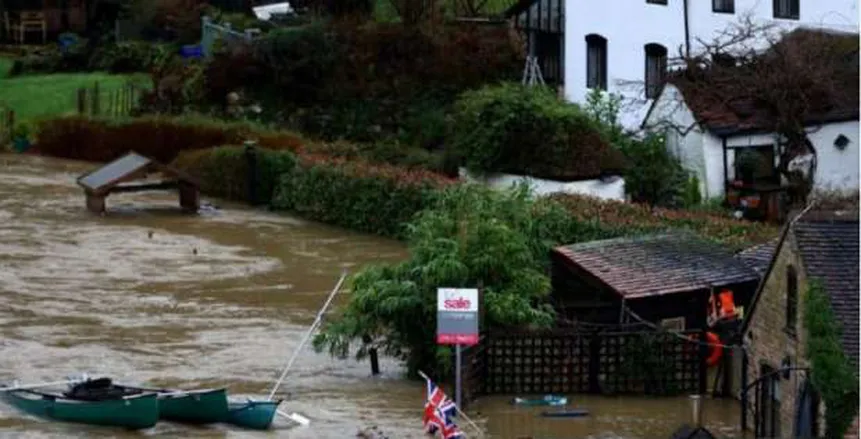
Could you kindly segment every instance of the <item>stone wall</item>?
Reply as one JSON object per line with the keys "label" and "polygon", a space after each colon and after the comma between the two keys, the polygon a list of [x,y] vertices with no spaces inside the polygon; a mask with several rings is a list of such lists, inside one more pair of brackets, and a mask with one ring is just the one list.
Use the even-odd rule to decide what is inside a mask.
{"label": "stone wall", "polygon": [[[791,233],[781,249],[761,294],[745,337],[748,344],[748,357],[747,382],[752,383],[760,377],[761,364],[765,364],[774,369],[781,369],[784,358],[789,357],[792,367],[807,367],[804,344],[805,332],[802,324],[804,315],[803,300],[807,287],[807,279]],[[793,433],[797,399],[800,395],[801,386],[808,375],[804,372],[792,371],[787,379],[780,376],[777,393],[780,405],[780,417],[777,423],[780,437],[790,437]],[[798,274],[798,304],[795,336],[786,330],[787,268],[790,264],[794,266]],[[748,396],[748,408],[747,427],[753,432],[756,427],[756,399],[758,388],[752,388]]]}

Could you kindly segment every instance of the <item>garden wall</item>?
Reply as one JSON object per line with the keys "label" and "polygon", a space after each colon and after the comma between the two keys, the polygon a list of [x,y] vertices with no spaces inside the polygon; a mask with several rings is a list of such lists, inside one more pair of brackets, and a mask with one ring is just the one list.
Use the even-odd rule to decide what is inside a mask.
{"label": "garden wall", "polygon": [[557,194],[573,194],[589,196],[607,200],[625,201],[625,182],[622,177],[614,176],[606,180],[596,179],[566,182],[502,173],[488,173],[484,175],[476,175],[463,168],[459,168],[459,176],[468,181],[481,183],[498,190],[505,190],[523,182],[529,184],[531,193],[538,196]]}

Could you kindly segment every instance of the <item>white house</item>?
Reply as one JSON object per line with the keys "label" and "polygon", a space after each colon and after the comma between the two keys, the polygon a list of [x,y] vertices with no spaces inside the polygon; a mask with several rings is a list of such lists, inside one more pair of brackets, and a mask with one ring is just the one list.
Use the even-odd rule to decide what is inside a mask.
{"label": "white house", "polygon": [[[732,105],[715,102],[711,97],[721,93],[719,86],[699,85],[710,89],[707,94],[683,81],[670,79],[650,108],[642,125],[644,129],[659,130],[667,134],[667,147],[681,162],[686,169],[698,178],[703,198],[724,197],[728,183],[740,179],[736,159],[743,151],[757,152],[762,159],[757,179],[779,186],[783,183],[776,169],[784,142],[777,133],[771,132],[773,125],[767,113],[760,111],[752,100],[734,101]],[[826,109],[806,122],[808,139],[817,153],[813,190],[849,192],[859,190],[859,121],[858,80],[857,59],[854,59],[853,70],[848,71],[846,81],[835,79],[841,87],[845,85],[845,98],[829,103]],[[813,156],[809,155],[797,158],[790,165],[802,164]],[[842,35],[834,34],[834,38],[858,39],[858,34]],[[798,168],[806,171],[807,165]]]}
{"label": "white house", "polygon": [[774,23],[788,30],[800,25],[858,32],[858,0],[613,0],[605,1],[583,0],[520,0],[509,11],[508,15],[517,17],[515,23],[528,32],[530,53],[537,57],[546,77],[564,88],[565,96],[572,102],[583,103],[590,90],[595,88],[621,95],[624,99],[621,121],[626,128],[638,128],[659,89],[666,72],[668,60],[688,51],[695,54],[699,48],[698,41],[710,41],[745,15],[761,23]]}

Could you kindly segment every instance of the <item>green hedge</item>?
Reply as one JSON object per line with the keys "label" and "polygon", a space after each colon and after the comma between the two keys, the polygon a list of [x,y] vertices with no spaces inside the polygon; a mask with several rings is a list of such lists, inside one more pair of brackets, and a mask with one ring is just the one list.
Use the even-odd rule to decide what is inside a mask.
{"label": "green hedge", "polygon": [[606,174],[617,173],[625,168],[624,156],[609,144],[596,122],[574,105],[563,101],[550,89],[545,87],[529,87],[518,84],[504,84],[496,86],[488,86],[464,93],[456,104],[448,143],[470,171],[507,172],[557,180],[591,179]]}
{"label": "green hedge", "polygon": [[[216,148],[184,152],[178,156],[173,165],[195,177],[200,181],[202,191],[210,195],[240,201],[249,201],[249,165],[244,146],[223,146]],[[257,148],[254,150],[257,166],[256,200],[261,203],[270,203],[277,182],[282,174],[289,173],[296,165],[296,155],[288,151],[275,151]]]}
{"label": "green hedge", "polygon": [[298,163],[292,172],[282,175],[272,203],[274,208],[293,211],[307,218],[351,229],[385,236],[402,237],[405,231],[404,226],[419,212],[431,205],[436,198],[438,190],[455,182],[439,175],[423,171],[412,171],[386,165],[374,165],[364,162],[317,156],[300,155]]}

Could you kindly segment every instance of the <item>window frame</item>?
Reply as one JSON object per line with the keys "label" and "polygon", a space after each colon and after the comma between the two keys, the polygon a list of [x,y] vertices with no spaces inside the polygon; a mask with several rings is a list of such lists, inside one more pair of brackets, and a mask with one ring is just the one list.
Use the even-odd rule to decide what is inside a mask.
{"label": "window frame", "polygon": [[[773,19],[796,20],[800,20],[800,0],[773,0]],[[783,15],[783,11],[780,10],[780,6],[783,1],[789,2],[788,5],[788,9]]]}
{"label": "window frame", "polygon": [[[644,56],[645,64],[644,69],[645,99],[656,99],[659,95],[663,85],[666,80],[668,71],[668,49],[664,46],[658,43],[649,43],[644,46]],[[652,75],[650,75],[650,67],[653,63],[651,62],[654,57],[664,62],[658,62],[660,69],[659,75],[660,79],[657,84],[651,84],[650,79]]]}
{"label": "window frame", "polygon": [[[604,91],[608,90],[608,40],[603,36],[599,34],[589,34],[585,36],[586,48],[586,85],[587,89],[598,89]],[[597,50],[599,59],[597,66],[593,66],[591,62],[593,50]],[[591,73],[593,67],[598,69],[596,84],[591,81],[593,76]]]}
{"label": "window frame", "polygon": [[788,334],[794,337],[797,335],[798,313],[798,271],[792,264],[788,264],[785,271],[786,281],[786,295],[784,331]]}
{"label": "window frame", "polygon": [[668,0],[646,0],[647,5],[648,4],[661,5],[665,6],[668,5]]}
{"label": "window frame", "polygon": [[[712,0],[712,10],[714,13],[727,14],[735,14],[735,0]],[[728,7],[719,7],[728,4]]]}

